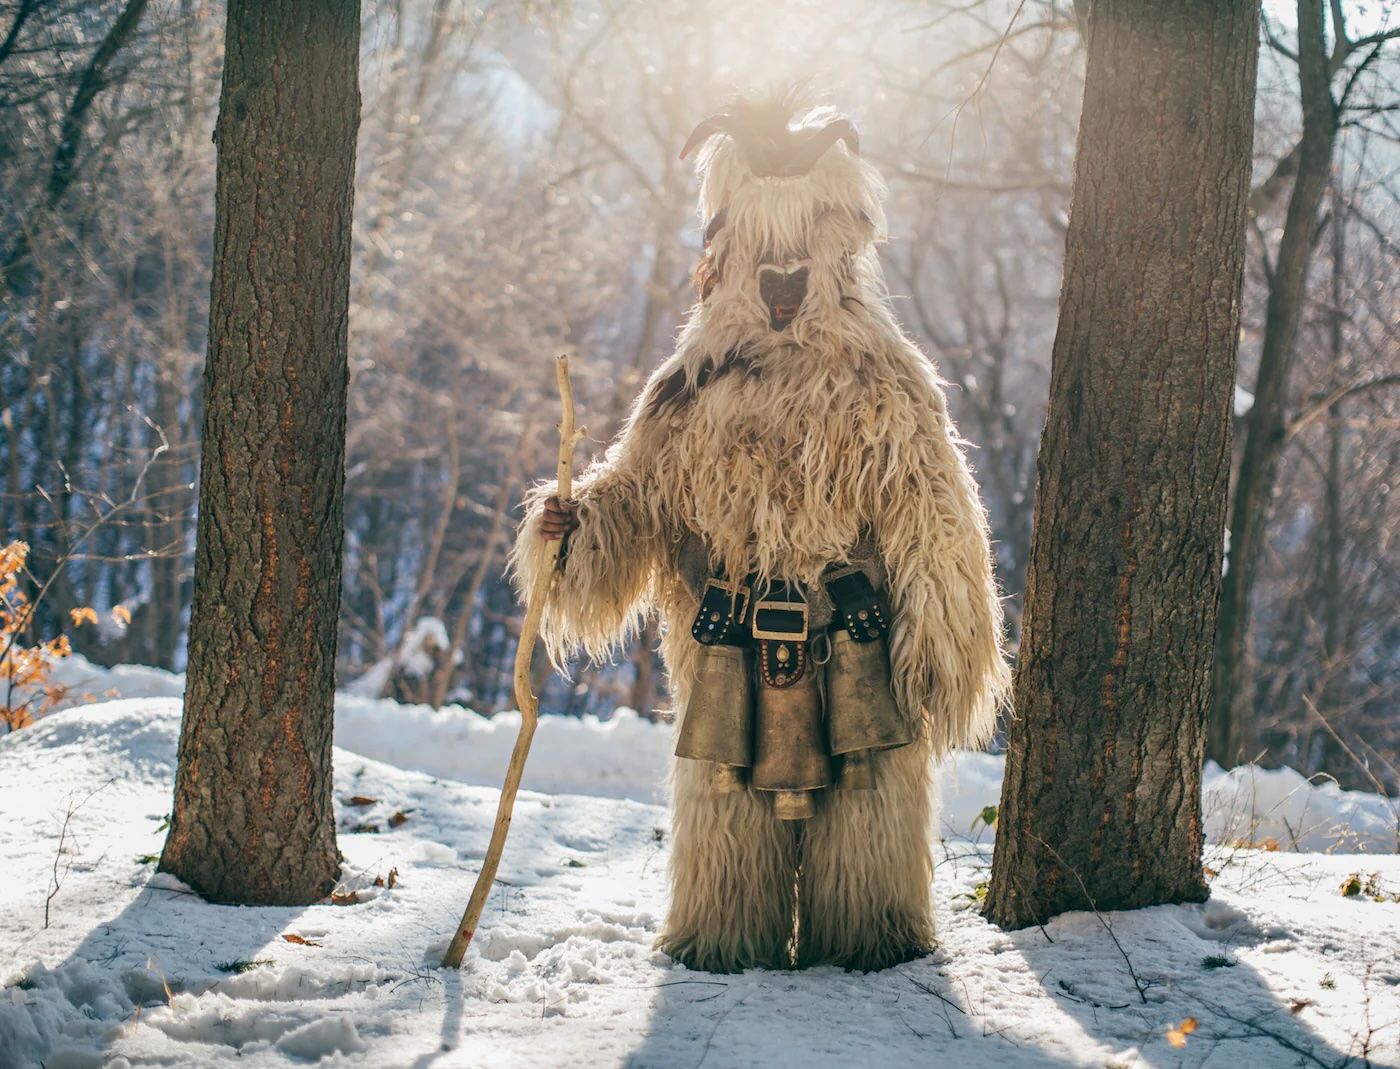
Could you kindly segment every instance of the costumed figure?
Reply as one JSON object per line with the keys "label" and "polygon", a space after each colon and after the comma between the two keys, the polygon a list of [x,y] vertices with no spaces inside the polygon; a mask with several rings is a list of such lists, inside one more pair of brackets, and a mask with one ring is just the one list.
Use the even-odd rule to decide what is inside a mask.
{"label": "costumed figure", "polygon": [[542,634],[558,664],[578,649],[603,659],[635,633],[642,613],[659,613],[676,717],[677,758],[672,768],[672,898],[658,946],[689,967],[715,971],[835,964],[862,971],[890,967],[932,947],[933,762],[953,747],[987,739],[1007,677],[985,517],[933,365],[901,331],[890,308],[875,249],[884,234],[883,182],[859,154],[855,126],[826,109],[797,113],[791,98],[742,102],[698,125],[681,157],[697,149],[706,252],[695,273],[700,296],[672,354],[651,376],[615,443],[580,478],[573,501],[559,502],[550,483],[532,489],[511,562],[526,591],[547,565],[547,539],[565,537],[563,571],[547,604]]}

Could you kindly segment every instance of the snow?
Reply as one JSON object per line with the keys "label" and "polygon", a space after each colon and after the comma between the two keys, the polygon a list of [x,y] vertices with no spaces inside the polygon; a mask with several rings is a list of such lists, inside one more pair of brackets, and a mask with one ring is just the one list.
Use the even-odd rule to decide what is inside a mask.
{"label": "snow", "polygon": [[1267,770],[1248,765],[1226,772],[1212,762],[1207,764],[1204,777],[1203,802],[1208,837],[1212,842],[1262,844],[1270,840],[1281,849],[1320,852],[1400,853],[1400,804],[1376,794],[1343,790],[1329,780],[1315,784],[1291,768]]}
{"label": "snow", "polygon": [[[959,1069],[1065,1066],[1400,1066],[1400,902],[1400,857],[1342,852],[1395,835],[1382,800],[1309,784],[1295,773],[1210,769],[1212,898],[1206,903],[1109,914],[1067,913],[1039,929],[1005,934],[982,919],[976,901],[989,872],[991,832],[974,819],[996,796],[1002,762],[991,755],[961,754],[951,774],[935,883],[941,945],[934,956],[874,975],[829,969],[722,976],[687,971],[651,948],[664,912],[669,823],[659,798],[666,730],[624,712],[606,722],[543,723],[498,880],[463,970],[437,968],[488,842],[504,760],[472,764],[471,745],[508,750],[514,726],[472,720],[453,737],[454,715],[341,697],[336,722],[336,798],[344,887],[357,901],[292,909],[208,906],[149,861],[162,847],[179,727],[178,676],[89,669],[94,694],[123,686],[166,693],[70,707],[0,741],[0,984],[0,1067],[271,1066],[499,1067],[959,1065]],[[1190,1017],[1199,1023],[1177,1049],[1167,1035]],[[439,770],[408,770],[380,761],[389,754]],[[561,792],[556,782],[602,785],[590,794]],[[1280,851],[1250,849],[1280,828]],[[1354,873],[1366,891],[1342,896]]]}
{"label": "snow", "polygon": [[1249,414],[1253,407],[1255,400],[1255,395],[1237,383],[1234,388],[1234,399],[1233,404],[1235,417],[1241,418]]}
{"label": "snow", "polygon": [[347,692],[360,697],[378,698],[384,693],[396,670],[409,678],[421,680],[431,675],[435,666],[432,651],[445,651],[452,648],[445,624],[437,617],[427,616],[419,619],[405,635],[393,656],[383,658],[347,687]]}

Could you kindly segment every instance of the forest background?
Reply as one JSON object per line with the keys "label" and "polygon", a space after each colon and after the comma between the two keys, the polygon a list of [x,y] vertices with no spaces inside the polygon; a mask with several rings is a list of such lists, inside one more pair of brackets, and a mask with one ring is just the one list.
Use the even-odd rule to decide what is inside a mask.
{"label": "forest background", "polygon": [[[1035,461],[1048,386],[1083,63],[1077,13],[1069,2],[865,2],[741,4],[722,0],[595,0],[559,5],[406,0],[365,4],[352,308],[345,570],[338,667],[342,682],[404,700],[496,711],[512,707],[511,664],[522,614],[502,571],[523,488],[553,466],[553,354],[568,351],[592,452],[604,448],[692,302],[689,272],[701,249],[692,174],[676,155],[689,130],[732,90],[807,76],[860,123],[863,150],[891,184],[886,271],[902,322],[941,368],[989,510],[1014,647],[1034,504]],[[95,661],[182,669],[190,599],[214,199],[214,129],[222,49],[223,7],[199,0],[3,1],[0,12],[0,534],[31,546],[22,588],[37,608],[20,640],[31,644],[69,629],[74,648]],[[1337,777],[1344,785],[1400,792],[1400,493],[1400,147],[1400,50],[1389,5],[1317,0],[1329,13],[1328,61],[1337,120],[1324,196],[1298,223],[1290,212],[1301,134],[1295,12],[1265,4],[1235,433],[1237,465],[1251,432],[1277,445],[1278,477],[1231,500],[1266,523],[1248,606],[1236,730],[1211,753],[1225,764],[1253,758]],[[606,713],[621,703],[656,717],[667,704],[652,633],[616,665],[584,664],[543,686],[544,711]],[[1299,333],[1277,382],[1259,383],[1259,359],[1282,288],[1277,261],[1289,225],[1303,226],[1309,251]],[[94,608],[97,624],[72,628],[73,610]]]}

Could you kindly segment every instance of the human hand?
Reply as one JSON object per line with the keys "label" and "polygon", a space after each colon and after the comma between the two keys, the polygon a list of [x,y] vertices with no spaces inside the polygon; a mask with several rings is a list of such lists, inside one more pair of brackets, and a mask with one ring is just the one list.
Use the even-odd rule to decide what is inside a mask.
{"label": "human hand", "polygon": [[577,513],[578,501],[571,499],[562,502],[557,495],[553,495],[545,500],[540,529],[541,537],[547,541],[566,539],[579,525]]}

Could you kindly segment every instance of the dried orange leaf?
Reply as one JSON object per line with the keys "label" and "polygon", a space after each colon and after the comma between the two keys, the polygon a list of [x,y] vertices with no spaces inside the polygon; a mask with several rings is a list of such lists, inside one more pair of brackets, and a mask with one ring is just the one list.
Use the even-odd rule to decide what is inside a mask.
{"label": "dried orange leaf", "polygon": [[316,947],[323,946],[318,942],[312,941],[294,933],[285,933],[282,937],[285,941],[295,944]]}
{"label": "dried orange leaf", "polygon": [[127,608],[123,605],[118,604],[114,606],[111,612],[112,620],[123,628],[131,622],[131,614]]}
{"label": "dried orange leaf", "polygon": [[86,622],[97,624],[98,620],[96,612],[90,607],[71,608],[70,613],[74,626],[78,626]]}

